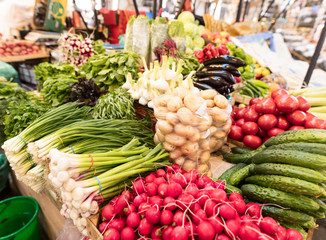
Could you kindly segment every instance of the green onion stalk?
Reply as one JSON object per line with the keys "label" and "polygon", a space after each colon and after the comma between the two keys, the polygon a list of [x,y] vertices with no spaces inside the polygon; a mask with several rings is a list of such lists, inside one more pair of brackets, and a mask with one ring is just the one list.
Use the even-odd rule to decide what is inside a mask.
{"label": "green onion stalk", "polygon": [[[54,186],[60,189],[61,196],[64,202],[64,206],[62,210],[62,214],[69,217],[79,224],[81,224],[79,219],[98,212],[98,205],[105,199],[113,197],[121,190],[128,179],[137,177],[140,174],[151,171],[168,163],[164,161],[169,154],[163,148],[161,144],[152,149],[141,144],[140,140],[135,138],[123,147],[102,153],[80,154],[72,154],[64,153],[56,149],[51,150],[49,156],[51,160],[50,165],[50,173],[48,177]],[[101,168],[101,173],[97,170]]]}
{"label": "green onion stalk", "polygon": [[7,152],[17,153],[29,143],[41,138],[42,137],[52,133],[65,126],[72,123],[77,122],[83,119],[90,118],[90,108],[86,107],[78,108],[81,103],[68,103],[56,108],[51,110],[47,112],[43,115],[37,119],[29,126],[25,129],[17,136],[8,140],[3,144],[2,148]]}
{"label": "green onion stalk", "polygon": [[36,192],[41,192],[44,188],[46,181],[45,173],[45,169],[43,166],[39,165],[35,165],[35,167],[31,168],[26,174],[26,181],[24,181],[30,188]]}

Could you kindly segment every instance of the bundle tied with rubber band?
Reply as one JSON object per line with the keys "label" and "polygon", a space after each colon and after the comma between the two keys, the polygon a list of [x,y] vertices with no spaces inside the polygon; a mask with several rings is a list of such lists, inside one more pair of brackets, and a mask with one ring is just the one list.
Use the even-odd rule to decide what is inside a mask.
{"label": "bundle tied with rubber band", "polygon": [[209,164],[211,153],[216,151],[222,147],[227,139],[227,135],[231,126],[231,120],[230,116],[231,110],[231,106],[225,97],[219,94],[214,90],[206,90],[196,93],[184,91],[183,89],[176,89],[171,93],[157,97],[154,101],[154,114],[157,119],[156,130],[156,134],[154,138],[155,143],[163,143],[163,147],[170,153],[169,157],[172,162],[180,165],[184,170],[189,171],[196,168],[199,172],[208,176],[212,175]]}

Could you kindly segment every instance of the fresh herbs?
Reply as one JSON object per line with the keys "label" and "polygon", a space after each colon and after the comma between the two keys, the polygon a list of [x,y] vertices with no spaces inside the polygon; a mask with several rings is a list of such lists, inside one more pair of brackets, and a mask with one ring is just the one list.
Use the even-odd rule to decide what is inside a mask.
{"label": "fresh herbs", "polygon": [[100,97],[97,102],[95,106],[92,114],[94,119],[134,119],[135,114],[135,110],[133,104],[133,100],[129,93],[124,90],[119,88],[114,91]]}
{"label": "fresh herbs", "polygon": [[139,71],[139,58],[137,54],[128,52],[119,52],[108,55],[95,55],[90,57],[86,64],[81,67],[81,74],[88,79],[94,79],[96,84],[103,89],[113,89],[118,87],[122,85],[126,81],[126,77],[129,72],[135,79]]}
{"label": "fresh herbs", "polygon": [[88,80],[84,77],[78,79],[78,82],[76,82],[71,85],[70,84],[71,89],[69,97],[69,101],[73,102],[76,101],[83,103],[83,105],[90,106],[94,106],[96,103],[97,99],[101,96],[101,92],[99,87],[95,84],[93,80]]}
{"label": "fresh herbs", "polygon": [[44,83],[43,88],[41,91],[41,95],[43,96],[45,102],[46,102],[53,106],[58,106],[68,101],[69,96],[71,89],[70,85],[76,83],[77,81],[76,77],[74,76],[62,75],[57,75],[56,77],[52,77],[47,79]]}
{"label": "fresh herbs", "polygon": [[56,76],[60,74],[69,75],[75,76],[75,67],[72,65],[68,63],[52,63],[44,62],[39,64],[39,65],[35,67],[35,72],[36,80],[39,81],[39,87],[40,91],[43,87],[43,83],[47,80],[47,78]]}

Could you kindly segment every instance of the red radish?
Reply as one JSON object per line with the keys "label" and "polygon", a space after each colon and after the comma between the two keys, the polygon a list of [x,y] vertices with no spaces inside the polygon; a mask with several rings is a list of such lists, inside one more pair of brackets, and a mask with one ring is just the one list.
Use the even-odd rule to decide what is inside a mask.
{"label": "red radish", "polygon": [[186,178],[180,173],[178,173],[176,174],[171,177],[171,181],[178,183],[182,186],[181,187],[185,188],[187,185]]}
{"label": "red radish", "polygon": [[148,203],[146,202],[142,202],[144,203],[141,203],[138,209],[138,213],[143,214],[152,206]]}
{"label": "red radish", "polygon": [[138,229],[140,234],[144,235],[146,236],[150,234],[153,228],[153,224],[152,224],[149,222],[148,222],[147,218],[144,218],[140,221]]}
{"label": "red radish", "polygon": [[278,228],[276,235],[274,237],[275,240],[287,240],[287,230],[283,227],[279,225]]}
{"label": "red radish", "polygon": [[192,236],[197,233],[197,227],[194,223],[190,222],[187,222],[184,227],[186,228],[184,229],[186,229],[189,236],[189,237]]}
{"label": "red radish", "polygon": [[223,181],[218,180],[216,181],[215,182],[215,188],[223,190],[225,190],[225,182]]}
{"label": "red radish", "polygon": [[245,123],[245,122],[244,118],[237,120],[235,124],[236,125],[240,127]]}
{"label": "red radish", "polygon": [[117,196],[113,198],[110,202],[110,204],[114,206],[119,198],[121,196]]}
{"label": "red radish", "polygon": [[196,184],[194,183],[190,183],[185,190],[186,193],[190,194],[195,197],[198,193],[199,191],[199,190]]}
{"label": "red radish", "polygon": [[172,164],[173,169],[176,170],[180,169],[180,165],[176,164]]}
{"label": "red radish", "polygon": [[202,178],[198,178],[200,179],[197,179],[195,183],[199,189],[201,189],[205,187],[205,182]]}
{"label": "red radish", "polygon": [[158,188],[158,195],[162,197],[166,197],[168,193],[168,185],[167,183],[163,183],[159,185]]}
{"label": "red radish", "polygon": [[215,231],[215,233],[219,234],[223,232],[223,224],[221,219],[217,216],[213,217],[215,216],[211,217],[208,220],[211,224],[213,227]]}
{"label": "red radish", "polygon": [[262,234],[264,233],[261,234],[258,236],[258,240],[273,240],[273,238],[266,234]]}
{"label": "red radish", "polygon": [[213,240],[215,236],[215,231],[213,227],[210,222],[206,221],[202,221],[198,224],[197,229],[197,233],[200,240]]}
{"label": "red radish", "polygon": [[290,113],[289,112],[286,116],[288,121],[294,125],[304,125],[304,124],[306,120],[306,116],[305,112],[298,110],[295,111]]}
{"label": "red radish", "polygon": [[143,200],[145,199],[140,195],[136,196],[134,199],[134,203],[135,207],[139,208],[137,207],[139,207],[141,203],[145,202],[147,200]]}
{"label": "red radish", "polygon": [[125,226],[125,224],[124,220],[115,218],[113,219],[109,222],[109,227],[112,228],[116,229],[120,232]]}
{"label": "red radish", "polygon": [[158,186],[159,186],[163,183],[167,183],[166,182],[165,178],[161,177],[157,177],[154,181],[154,183]]}
{"label": "red radish", "polygon": [[271,138],[269,137],[267,137],[263,139],[263,143],[264,143]]}
{"label": "red radish", "polygon": [[227,221],[226,219],[225,226],[226,224],[224,231],[227,235],[233,239],[235,239],[236,236],[237,238],[240,228],[240,220],[238,219],[228,219]]}
{"label": "red radish", "polygon": [[129,214],[126,220],[127,227],[128,226],[134,228],[138,227],[139,224],[141,220],[141,218],[138,213],[134,212],[133,212]]}
{"label": "red radish", "polygon": [[112,219],[115,214],[114,213],[114,206],[110,204],[106,205],[102,210],[102,221],[107,221],[105,220],[110,221]]}
{"label": "red radish", "polygon": [[125,227],[121,232],[121,240],[131,240],[135,239],[136,235],[134,231],[131,227]]}
{"label": "red radish", "polygon": [[193,196],[190,194],[186,193],[183,193],[178,197],[177,202],[177,203],[180,209],[184,211],[185,210],[190,207],[194,204],[195,200],[194,196]]}
{"label": "red radish", "polygon": [[251,223],[255,221],[248,215],[242,215],[240,219],[241,223],[246,224],[247,223]]}
{"label": "red radish", "polygon": [[199,204],[202,206],[204,206],[206,201],[210,198],[209,196],[209,192],[207,190],[203,190],[199,192],[198,193],[196,197],[196,200],[197,198]]}
{"label": "red radish", "polygon": [[273,218],[269,217],[265,217],[261,220],[260,225],[260,229],[264,232],[272,236],[273,234],[274,236],[276,232],[277,234],[278,227],[278,223]]}
{"label": "red radish", "polygon": [[161,213],[160,220],[161,224],[164,225],[170,225],[172,223],[173,219],[173,213],[171,211],[167,210],[163,210]]}
{"label": "red radish", "polygon": [[145,178],[145,182],[148,183],[153,183],[156,177],[155,176],[152,172],[151,174],[150,174]]}
{"label": "red radish", "polygon": [[111,228],[109,229],[105,232],[103,236],[103,240],[120,240],[120,235],[118,231],[119,230],[113,229],[115,228]]}
{"label": "red radish", "polygon": [[114,213],[117,214],[123,211],[123,209],[127,207],[128,205],[128,201],[126,196],[123,196],[121,194],[117,201],[114,207]]}
{"label": "red radish", "polygon": [[249,105],[253,105],[258,103],[262,100],[261,99],[257,98],[252,98],[249,103]]}
{"label": "red radish", "polygon": [[157,196],[153,196],[149,198],[149,203],[152,205],[157,205],[160,209],[163,205],[163,199],[160,197],[156,195]]}
{"label": "red radish", "polygon": [[150,223],[155,224],[159,222],[160,221],[161,213],[158,206],[157,205],[153,205],[155,206],[149,208],[145,213],[145,217]]}
{"label": "red radish", "polygon": [[298,231],[293,229],[287,229],[287,240],[303,240],[302,234]]}
{"label": "red radish", "polygon": [[260,127],[264,130],[268,130],[274,127],[277,123],[278,122],[276,116],[272,114],[265,114],[260,117],[259,116],[258,123],[259,127]]}
{"label": "red radish", "polygon": [[158,169],[156,173],[157,176],[160,177],[165,177],[166,175],[166,171],[165,173],[164,169]]}
{"label": "red radish", "polygon": [[176,198],[181,194],[183,190],[180,184],[179,183],[171,182],[168,186],[168,196],[170,196],[174,198]]}
{"label": "red radish", "polygon": [[174,223],[178,226],[184,225],[183,224],[186,220],[186,214],[183,212],[179,210],[177,210],[173,217],[173,223]]}
{"label": "red radish", "polygon": [[282,89],[278,89],[278,90],[273,91],[271,96],[274,100],[275,99],[280,96],[286,95],[290,95],[289,94],[286,90]]}
{"label": "red radish", "polygon": [[125,209],[124,207],[124,211],[123,209],[125,215],[127,216],[131,214],[129,213],[136,212],[137,211],[136,206],[135,208],[134,204],[129,204]]}
{"label": "red radish", "polygon": [[176,207],[176,202],[174,198],[169,196],[167,197],[163,200],[164,209],[165,208],[167,210],[173,211]]}
{"label": "red radish", "polygon": [[253,135],[257,134],[259,129],[257,123],[253,122],[245,122],[242,126],[241,128],[244,134],[249,134]]}
{"label": "red radish", "polygon": [[293,126],[288,129],[289,130],[298,130],[305,129],[305,127],[301,126]]}
{"label": "red radish", "polygon": [[273,128],[269,130],[268,131],[267,133],[269,137],[274,137],[281,133],[285,131],[285,130],[278,128]]}
{"label": "red radish", "polygon": [[218,209],[217,205],[212,199],[208,199],[205,204],[204,209],[208,217],[210,217],[217,214],[217,209]]}
{"label": "red radish", "polygon": [[299,106],[298,109],[305,112],[309,110],[310,108],[310,104],[308,100],[304,97],[300,96],[298,96],[296,97],[299,102]]}
{"label": "red radish", "polygon": [[255,108],[256,112],[260,113],[273,114],[275,111],[276,107],[275,103],[272,98],[265,98],[260,101],[260,102],[256,104]]}
{"label": "red radish", "polygon": [[108,226],[108,222],[104,221],[106,222],[102,222],[99,226],[99,230],[101,233],[102,234],[103,234],[105,230],[106,230]]}
{"label": "red radish", "polygon": [[284,95],[280,96],[275,99],[275,103],[278,109],[282,112],[290,113],[293,112],[298,109],[299,105],[299,103],[298,99],[293,96],[289,95]]}
{"label": "red radish", "polygon": [[212,200],[217,203],[223,203],[227,201],[227,195],[225,191],[221,189],[217,189],[213,191],[212,191],[210,195]]}
{"label": "red radish", "polygon": [[157,226],[155,227],[154,227],[152,231],[151,236],[152,239],[157,239],[155,240],[159,239],[162,239],[161,234],[162,236],[161,227]]}
{"label": "red radish", "polygon": [[171,233],[173,229],[173,228],[172,226],[168,226],[168,227],[162,230],[162,236],[163,240],[169,240],[170,238]]}
{"label": "red radish", "polygon": [[191,212],[195,212],[200,209],[201,209],[201,205],[198,203],[194,203],[191,209],[193,211]]}
{"label": "red radish", "polygon": [[244,115],[244,119],[247,123],[247,121],[255,122],[257,121],[259,116],[257,112],[256,113],[255,109],[251,108],[249,109],[248,109]]}
{"label": "red radish", "polygon": [[243,143],[249,147],[255,149],[259,147],[260,145],[261,147],[262,142],[261,138],[257,137],[259,136],[253,135],[246,135],[243,139]]}
{"label": "red radish", "polygon": [[245,113],[247,109],[243,108],[242,108],[238,110],[235,115],[235,119],[239,119],[243,118]]}
{"label": "red radish", "polygon": [[126,190],[122,192],[121,195],[122,196],[126,197],[125,198],[128,202],[132,200],[133,198],[133,196],[131,192],[127,190]]}
{"label": "red radish", "polygon": [[277,117],[278,123],[277,121],[276,127],[281,129],[286,130],[288,129],[290,124],[289,123],[284,116],[279,116]]}
{"label": "red radish", "polygon": [[259,129],[257,135],[263,138],[267,136],[267,135],[266,131],[265,131],[260,128]]}
{"label": "red radish", "polygon": [[193,216],[192,217],[193,222],[197,225],[202,221],[207,219],[207,217],[206,212],[202,209],[197,209],[199,210],[195,211]]}
{"label": "red radish", "polygon": [[250,215],[253,218],[260,218],[261,216],[261,211],[260,206],[256,203],[248,203],[246,206],[246,213]]}
{"label": "red radish", "polygon": [[243,240],[257,240],[259,235],[260,235],[260,231],[258,227],[255,224],[251,223],[246,223],[248,224],[241,225],[239,232],[239,237]]}
{"label": "red radish", "polygon": [[145,185],[145,189],[146,193],[150,196],[153,196],[157,194],[157,190],[158,188],[156,184],[152,182],[153,183],[147,183],[149,184]]}
{"label": "red radish", "polygon": [[240,141],[243,139],[243,132],[241,127],[236,125],[232,125],[230,129],[229,136],[231,138],[235,140]]}
{"label": "red radish", "polygon": [[239,215],[243,215],[245,213],[246,209],[246,203],[242,200],[238,199],[240,200],[237,200],[233,201],[233,205],[235,209]]}
{"label": "red radish", "polygon": [[172,166],[168,166],[167,165],[166,170],[168,173],[173,173],[174,171],[174,170]]}
{"label": "red radish", "polygon": [[188,234],[185,228],[181,226],[176,226],[178,227],[175,227],[172,231],[170,235],[170,239],[173,240],[187,240],[188,238]]}
{"label": "red radish", "polygon": [[218,235],[216,239],[217,240],[231,240],[229,237],[223,234],[219,235]]}
{"label": "red radish", "polygon": [[225,203],[219,206],[219,213],[222,218],[227,219],[232,219],[236,218],[237,214],[237,213],[233,206],[232,207],[230,203]]}
{"label": "red radish", "polygon": [[230,201],[243,200],[243,199],[242,195],[236,192],[234,192],[229,195],[229,199]]}

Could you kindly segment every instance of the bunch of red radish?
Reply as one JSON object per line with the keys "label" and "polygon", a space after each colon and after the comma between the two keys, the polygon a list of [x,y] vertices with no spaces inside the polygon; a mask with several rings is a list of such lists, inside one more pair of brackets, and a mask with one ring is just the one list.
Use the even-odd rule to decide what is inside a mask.
{"label": "bunch of red radish", "polygon": [[90,56],[94,55],[93,43],[91,39],[87,38],[83,39],[81,36],[72,34],[68,34],[68,35],[63,36],[60,42],[60,44],[62,47],[62,56],[64,60],[76,66],[83,65],[87,61]]}
{"label": "bunch of red radish", "polygon": [[279,89],[271,93],[273,94],[269,97],[260,99],[256,98],[251,99],[249,105],[244,108],[238,108],[234,107],[231,115],[232,119],[232,124],[229,135],[230,138],[238,141],[242,141],[247,146],[255,149],[271,137],[275,136],[285,131],[292,130],[296,130],[308,128],[326,129],[326,121],[317,117],[313,114],[308,112],[310,105],[307,99],[301,96],[292,96],[285,90]]}
{"label": "bunch of red radish", "polygon": [[206,176],[200,176],[195,169],[188,172],[181,170],[179,165],[175,164],[164,169],[159,169],[156,173],[152,172],[147,177],[136,179],[133,183],[132,191],[124,190],[122,194],[111,200],[109,204],[104,207],[101,214],[103,222],[99,226],[99,230],[103,235],[103,240],[125,240],[144,239],[183,240],[193,239],[206,240],[236,240],[302,240],[302,234],[292,229],[287,230],[281,226],[273,219],[269,217],[262,218],[260,206],[255,203],[245,203],[241,195],[237,193],[232,193],[228,195],[225,191],[225,184],[221,181],[214,181]]}
{"label": "bunch of red radish", "polygon": [[37,45],[32,42],[24,41],[0,41],[0,56],[6,57],[11,56],[16,56],[34,54],[39,54],[43,52]]}

